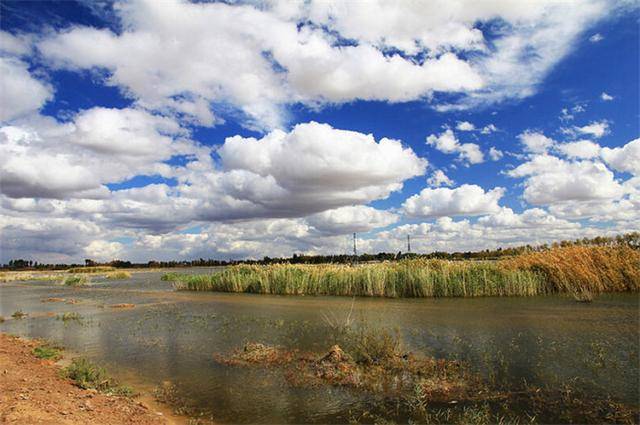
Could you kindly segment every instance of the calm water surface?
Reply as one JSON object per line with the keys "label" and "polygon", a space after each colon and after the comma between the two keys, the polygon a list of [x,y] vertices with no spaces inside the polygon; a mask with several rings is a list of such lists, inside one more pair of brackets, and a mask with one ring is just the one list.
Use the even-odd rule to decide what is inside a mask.
{"label": "calm water surface", "polygon": [[[201,410],[210,414],[219,422],[293,422],[344,422],[358,412],[369,410],[376,401],[365,394],[335,387],[293,388],[287,385],[279,371],[256,368],[232,368],[213,361],[213,353],[226,353],[251,340],[321,353],[329,347],[332,332],[324,317],[344,320],[350,313],[356,323],[372,328],[398,329],[408,350],[438,357],[467,360],[476,371],[486,376],[493,372],[504,385],[525,381],[538,385],[557,385],[580,378],[579,384],[591,394],[612,397],[637,406],[639,397],[640,301],[637,294],[599,296],[592,304],[580,304],[567,297],[456,299],[353,299],[338,297],[289,297],[260,295],[174,292],[170,283],[160,281],[162,272],[138,272],[131,279],[119,281],[94,280],[90,288],[74,289],[47,282],[32,282],[0,284],[0,315],[7,319],[0,327],[0,331],[31,337],[46,338],[108,366],[113,373],[147,386],[154,386],[169,380]],[[56,321],[55,314],[78,311],[84,318],[82,323]],[[48,296],[79,300],[76,304],[41,302]],[[30,315],[26,320],[11,320],[10,314],[19,309]],[[108,306],[120,303],[134,303],[134,309],[114,309]],[[209,273],[212,269],[190,269],[190,273]]]}

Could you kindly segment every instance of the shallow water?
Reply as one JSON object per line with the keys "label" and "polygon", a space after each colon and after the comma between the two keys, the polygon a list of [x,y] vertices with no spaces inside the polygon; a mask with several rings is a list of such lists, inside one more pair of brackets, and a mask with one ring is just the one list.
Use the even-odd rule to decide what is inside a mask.
{"label": "shallow water", "polygon": [[[570,298],[557,296],[522,298],[441,299],[355,299],[336,297],[297,297],[233,294],[172,292],[171,283],[159,281],[163,272],[138,272],[130,279],[119,281],[93,280],[92,287],[76,289],[45,282],[32,282],[0,284],[0,315],[7,319],[0,327],[0,331],[52,340],[105,365],[115,374],[151,387],[170,380],[201,411],[210,413],[219,422],[256,423],[344,422],[371,407],[375,400],[369,395],[337,387],[295,388],[287,385],[279,370],[223,366],[213,360],[213,353],[226,353],[251,340],[321,353],[328,348],[333,334],[324,317],[343,322],[349,314],[356,323],[372,328],[398,329],[408,350],[444,358],[467,360],[478,373],[488,376],[494,374],[501,385],[515,384],[523,380],[536,385],[558,385],[580,377],[579,385],[593,395],[608,396],[638,406],[640,373],[638,369],[640,302],[637,294],[603,295],[590,304],[577,303]],[[65,312],[79,312],[83,317],[82,322],[56,320],[55,316]],[[78,300],[76,304],[40,301],[48,296]],[[9,319],[18,308],[30,315],[22,320]],[[114,309],[109,305],[132,302],[137,307],[130,309]],[[194,273],[208,273],[212,269],[190,269]]]}

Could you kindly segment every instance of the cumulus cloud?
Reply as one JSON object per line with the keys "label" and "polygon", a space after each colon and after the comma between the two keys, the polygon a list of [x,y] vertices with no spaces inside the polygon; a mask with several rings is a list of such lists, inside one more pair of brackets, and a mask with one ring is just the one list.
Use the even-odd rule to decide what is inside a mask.
{"label": "cumulus cloud", "polygon": [[436,169],[427,180],[427,184],[432,187],[447,186],[452,186],[454,183],[442,170]]}
{"label": "cumulus cloud", "polygon": [[[578,9],[571,2],[539,1],[516,7],[498,2],[471,4],[454,1],[391,4],[383,1],[370,2],[365,9],[349,2],[317,1],[295,3],[269,2],[258,5],[243,3],[194,4],[176,1],[155,2],[140,0],[118,4],[115,11],[123,32],[77,26],[49,35],[37,45],[39,50],[56,66],[72,69],[97,69],[108,71],[105,83],[117,87],[144,106],[186,115],[204,125],[214,125],[230,105],[247,116],[246,125],[264,129],[279,127],[287,120],[286,105],[299,102],[313,106],[324,103],[349,102],[357,99],[396,102],[429,99],[442,109],[461,108],[530,96],[552,67],[570,52],[580,33],[621,6],[611,7],[601,0],[583,1]],[[457,100],[450,104],[439,104],[437,93],[457,94]]]}
{"label": "cumulus cloud", "polygon": [[428,136],[426,139],[427,144],[444,153],[451,154],[455,153],[458,154],[458,159],[464,163],[475,164],[484,162],[484,157],[480,149],[479,145],[472,143],[460,143],[451,129],[446,129],[444,132],[438,135],[433,134]]}
{"label": "cumulus cloud", "polygon": [[456,129],[460,131],[471,131],[475,130],[475,126],[474,124],[467,121],[459,121],[456,126]]}
{"label": "cumulus cloud", "polygon": [[2,93],[2,100],[0,103],[0,122],[6,122],[38,110],[48,101],[52,99],[53,95],[53,88],[47,83],[35,78],[30,74],[26,63],[18,59],[10,57],[0,57],[0,73],[2,77],[0,80],[0,93]]}
{"label": "cumulus cloud", "polygon": [[602,92],[600,96],[601,100],[606,102],[607,101],[611,101],[615,99],[615,97],[605,92]]}
{"label": "cumulus cloud", "polygon": [[463,215],[468,216],[479,215],[497,211],[500,209],[498,202],[505,192],[504,188],[498,187],[486,192],[479,186],[466,184],[453,189],[445,188],[425,188],[420,193],[409,198],[403,203],[402,207],[405,214],[410,217],[418,217],[422,218]]}
{"label": "cumulus cloud", "polygon": [[571,162],[549,155],[536,155],[528,161],[507,172],[509,176],[518,178],[525,177],[524,186],[524,199],[531,204],[536,205],[552,204],[571,200],[584,201],[599,199],[611,199],[620,197],[624,192],[622,187],[615,178],[613,173],[602,163],[597,161],[581,161]]}
{"label": "cumulus cloud", "polygon": [[602,148],[601,154],[604,161],[615,170],[630,173],[636,176],[640,176],[640,139],[634,139],[622,147],[614,148]]}
{"label": "cumulus cloud", "polygon": [[592,43],[597,43],[603,40],[605,38],[599,33],[595,33],[589,37],[589,41]]}
{"label": "cumulus cloud", "polygon": [[599,156],[600,152],[600,145],[588,140],[581,140],[579,141],[569,142],[555,145],[555,150],[570,158],[581,159],[591,159]]}
{"label": "cumulus cloud", "polygon": [[587,125],[583,126],[576,126],[566,129],[562,129],[566,134],[573,135],[585,135],[590,136],[596,138],[600,138],[609,133],[609,125],[607,121],[594,121]]}
{"label": "cumulus cloud", "polygon": [[480,130],[481,135],[482,134],[485,135],[490,134],[499,130],[498,129],[494,124],[489,124],[485,126]]}
{"label": "cumulus cloud", "polygon": [[51,118],[34,117],[0,128],[0,170],[2,177],[0,188],[4,194],[12,197],[77,198],[100,198],[108,195],[107,183],[118,183],[139,175],[157,175],[171,177],[171,167],[164,162],[177,155],[195,156],[206,153],[193,142],[188,140],[178,124],[172,120],[134,109],[110,109],[97,107],[78,113],[72,122],[61,123]]}
{"label": "cumulus cloud", "polygon": [[518,138],[523,146],[524,150],[529,153],[540,154],[547,152],[556,142],[553,140],[545,136],[543,133],[528,130],[519,135]]}
{"label": "cumulus cloud", "polygon": [[492,161],[498,161],[503,158],[504,154],[502,151],[492,146],[489,151],[489,155]]}
{"label": "cumulus cloud", "polygon": [[366,206],[354,206],[350,207],[343,207],[318,213],[307,218],[306,222],[316,230],[323,234],[336,235],[353,233],[354,232],[367,232],[374,229],[387,226],[393,224],[398,221],[399,217],[395,214],[388,211],[379,210]]}

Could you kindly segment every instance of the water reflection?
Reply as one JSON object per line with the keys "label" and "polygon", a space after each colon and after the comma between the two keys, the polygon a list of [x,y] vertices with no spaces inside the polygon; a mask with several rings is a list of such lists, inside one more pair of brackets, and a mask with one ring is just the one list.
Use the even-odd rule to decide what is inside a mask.
{"label": "water reflection", "polygon": [[[88,289],[74,289],[48,284],[5,284],[0,286],[0,315],[7,318],[19,308],[31,315],[25,320],[8,320],[0,326],[1,331],[49,339],[110,366],[115,373],[125,376],[132,374],[151,386],[170,380],[200,409],[211,412],[220,422],[310,422],[345,421],[371,404],[370,396],[335,387],[291,388],[278,372],[255,368],[230,368],[213,361],[214,352],[227,352],[249,341],[255,341],[318,352],[326,350],[333,339],[333,332],[322,317],[330,311],[334,317],[346,317],[353,306],[352,316],[357,324],[399,329],[408,348],[426,354],[469,361],[480,373],[505,385],[523,380],[540,385],[564,382],[580,376],[584,388],[636,404],[638,399],[639,303],[637,295],[607,295],[586,306],[561,297],[467,299],[356,299],[329,297],[287,297],[254,295],[172,292],[170,284],[160,281],[161,273],[135,273],[131,280],[99,283]],[[56,320],[55,315],[72,311],[80,313],[84,319],[81,323]],[[78,300],[77,305],[60,302],[42,303],[47,296]],[[120,303],[136,303],[134,309],[114,309],[109,306]]]}

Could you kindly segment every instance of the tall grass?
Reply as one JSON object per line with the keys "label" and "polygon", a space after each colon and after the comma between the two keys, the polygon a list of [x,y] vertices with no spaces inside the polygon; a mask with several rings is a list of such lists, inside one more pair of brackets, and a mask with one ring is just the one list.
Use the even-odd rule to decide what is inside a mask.
{"label": "tall grass", "polygon": [[577,295],[591,293],[636,291],[640,290],[640,252],[624,245],[617,246],[570,246],[544,251],[525,254],[501,262],[506,266],[512,269],[533,271],[540,274],[544,277],[547,292],[569,293]]}
{"label": "tall grass", "polygon": [[354,266],[342,265],[280,265],[258,266],[235,266],[210,275],[180,275],[174,278],[176,288],[180,290],[260,293],[264,294],[370,296],[395,297],[456,297],[533,295],[539,292],[543,277],[537,271],[508,269],[491,262],[460,262],[441,260],[405,260],[395,263],[385,263]]}
{"label": "tall grass", "polygon": [[116,270],[116,268],[111,266],[89,266],[87,267],[74,267],[67,270],[67,272],[72,274],[79,273],[98,273],[111,272]]}
{"label": "tall grass", "polygon": [[173,280],[176,290],[232,292],[289,295],[324,295],[398,297],[470,297],[493,296],[526,296],[553,293],[565,293],[578,294],[587,291],[593,292],[636,291],[640,288],[640,253],[626,247],[572,246],[528,254],[505,260],[495,261],[459,261],[415,259],[353,266],[345,265],[301,265],[233,266],[209,275],[187,275],[173,274],[165,276],[167,280]]}

